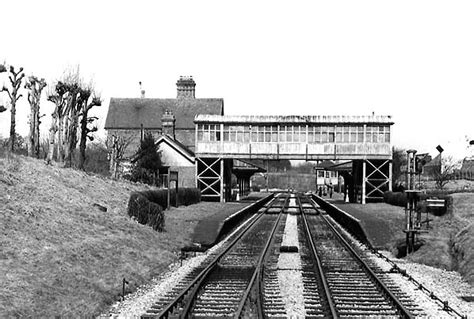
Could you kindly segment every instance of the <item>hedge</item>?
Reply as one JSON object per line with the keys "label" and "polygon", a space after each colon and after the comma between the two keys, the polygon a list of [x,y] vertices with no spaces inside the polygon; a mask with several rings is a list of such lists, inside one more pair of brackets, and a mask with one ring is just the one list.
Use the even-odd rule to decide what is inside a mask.
{"label": "hedge", "polygon": [[384,202],[393,205],[402,207],[406,207],[407,201],[407,197],[405,193],[403,192],[395,192],[387,191],[385,192],[384,193]]}
{"label": "hedge", "polygon": [[197,188],[179,188],[178,191],[178,202],[180,205],[184,205],[186,206],[197,203],[201,201],[201,193],[199,189]]}
{"label": "hedge", "polygon": [[165,222],[163,210],[160,205],[149,200],[143,192],[133,192],[130,197],[128,205],[128,215],[131,217],[135,217],[140,224],[151,226],[154,230],[160,231],[160,232],[164,230]]}
{"label": "hedge", "polygon": [[[452,197],[444,192],[440,192],[434,191],[435,192],[420,193],[419,196],[420,201],[419,206],[422,210],[422,212],[426,212],[427,209],[435,215],[440,216],[451,210],[453,201]],[[394,192],[388,191],[384,193],[384,202],[393,205],[402,207],[406,207],[407,203],[407,197],[406,193],[402,192]],[[431,198],[441,199],[445,200],[445,207],[434,207],[428,208],[425,200]]]}
{"label": "hedge", "polygon": [[[195,188],[178,188],[178,204],[187,206],[193,204],[197,203],[201,201],[201,193],[199,189]],[[168,193],[168,189],[157,189],[140,192],[152,202],[158,204],[165,209],[169,207],[167,205],[168,201],[167,199]],[[175,189],[170,189],[170,206],[176,206],[176,193]]]}
{"label": "hedge", "polygon": [[[151,226],[154,230],[161,231],[164,229],[165,222],[163,210],[167,208],[167,198],[168,194],[167,189],[158,189],[154,190],[151,190],[139,192],[133,192],[130,197],[128,205],[128,216],[137,218],[138,222],[142,224]],[[176,196],[176,192],[174,189],[170,190],[170,203],[172,206],[176,206],[176,197],[178,197],[178,204],[187,206],[201,201],[201,193],[199,189],[195,188],[178,188],[178,196]]]}

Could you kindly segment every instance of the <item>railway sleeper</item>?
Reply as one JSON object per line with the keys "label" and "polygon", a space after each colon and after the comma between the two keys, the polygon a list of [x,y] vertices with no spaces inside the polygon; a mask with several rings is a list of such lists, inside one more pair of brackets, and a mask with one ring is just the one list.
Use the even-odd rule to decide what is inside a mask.
{"label": "railway sleeper", "polygon": [[215,315],[227,315],[231,316],[235,312],[236,308],[216,308],[208,307],[204,305],[205,306],[199,307],[194,307],[193,311],[193,315],[195,316],[201,314],[206,313],[212,316]]}

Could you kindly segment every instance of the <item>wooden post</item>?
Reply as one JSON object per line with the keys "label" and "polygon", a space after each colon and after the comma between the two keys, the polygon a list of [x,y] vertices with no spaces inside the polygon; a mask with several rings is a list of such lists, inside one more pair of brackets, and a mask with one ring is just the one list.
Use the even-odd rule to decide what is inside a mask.
{"label": "wooden post", "polygon": [[224,160],[222,157],[220,160],[220,177],[219,175],[220,181],[220,202],[224,202],[225,201],[224,198]]}
{"label": "wooden post", "polygon": [[389,184],[388,182],[389,191],[392,191],[392,161],[390,161],[389,164]]}
{"label": "wooden post", "polygon": [[167,195],[167,206],[168,210],[170,207],[170,203],[171,205],[170,200],[170,169],[168,166],[167,173],[167,190],[168,188]]}
{"label": "wooden post", "polygon": [[362,165],[362,196],[361,200],[362,204],[366,204],[366,160],[363,160]]}

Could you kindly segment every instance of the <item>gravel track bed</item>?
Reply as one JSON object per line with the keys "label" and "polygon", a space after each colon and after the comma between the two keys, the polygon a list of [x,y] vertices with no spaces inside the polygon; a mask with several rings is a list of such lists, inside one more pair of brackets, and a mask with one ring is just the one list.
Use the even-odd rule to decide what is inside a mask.
{"label": "gravel track bed", "polygon": [[[407,274],[426,287],[443,300],[448,301],[449,305],[457,311],[469,318],[474,318],[474,305],[461,299],[462,296],[474,296],[474,288],[461,278],[458,272],[452,272],[420,264],[408,262],[404,260],[394,258],[390,252],[381,251],[381,253],[395,263],[402,269],[406,270]],[[442,310],[442,305],[434,300],[425,292],[417,288],[415,284],[406,277],[399,273],[386,273],[386,276],[414,301],[422,310],[419,317],[438,318],[458,318],[460,317]],[[362,244],[336,223],[328,214],[327,217],[358,249],[365,252],[366,258],[379,267],[382,271],[387,272],[392,268],[391,264],[383,259],[375,255],[363,244]]]}
{"label": "gravel track bed", "polygon": [[99,318],[138,318],[148,310],[159,298],[172,290],[185,276],[191,272],[203,262],[207,258],[211,255],[217,253],[239,230],[251,221],[247,220],[219,243],[211,248],[206,253],[197,253],[196,256],[184,260],[170,265],[167,272],[152,280],[151,284],[141,286],[133,293],[125,296],[125,300],[113,304],[107,312],[99,316]]}
{"label": "gravel track bed", "polygon": [[[203,254],[184,260],[181,266],[180,262],[171,265],[166,273],[154,279],[151,284],[142,286],[134,293],[126,296],[124,301],[115,303],[106,313],[102,314],[99,318],[137,318],[153,305],[155,301],[168,292],[182,279],[210,255],[220,249],[228,240],[231,234],[226,239]],[[411,276],[443,300],[448,301],[449,305],[462,314],[466,315],[470,318],[474,318],[474,305],[461,299],[462,296],[474,296],[474,288],[463,280],[457,272],[451,272],[395,258],[388,252],[381,251],[382,254],[388,257]],[[419,313],[422,317],[437,318],[446,318],[455,317],[442,310],[442,305],[430,298],[427,293],[417,288],[415,284],[399,273],[387,273],[393,267],[390,263],[370,252],[370,250],[351,236],[342,228],[338,227],[352,243],[365,252],[368,259],[385,273],[386,279],[392,281],[403,292],[409,296],[423,311]],[[293,290],[299,290],[299,286],[292,283],[301,280],[296,278],[298,272],[301,276],[301,270],[292,269],[287,271],[285,275],[278,275],[279,284],[282,291]],[[284,300],[287,313],[290,317],[287,305],[295,305],[301,302],[292,299],[295,295],[303,297],[303,293],[288,293],[288,299]],[[293,307],[293,317],[304,317],[304,302],[302,307]],[[282,263],[291,263],[291,261],[282,259]],[[233,234],[246,224],[246,222],[233,232]],[[333,222],[331,218],[327,216]]]}
{"label": "gravel track bed", "polygon": [[[304,297],[303,282],[301,260],[299,253],[295,252],[283,252],[279,254],[278,264],[278,268],[277,272],[279,285],[282,300],[285,306],[287,316],[293,318],[305,316]],[[287,214],[285,228],[283,237],[282,246],[296,246],[300,250],[298,237],[297,220],[297,216],[293,215]]]}

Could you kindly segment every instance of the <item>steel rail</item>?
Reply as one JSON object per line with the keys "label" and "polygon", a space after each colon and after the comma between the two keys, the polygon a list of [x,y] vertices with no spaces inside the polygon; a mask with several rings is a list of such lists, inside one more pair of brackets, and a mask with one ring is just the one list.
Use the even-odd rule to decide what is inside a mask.
{"label": "steel rail", "polygon": [[[237,309],[234,314],[236,318],[241,318],[243,310],[255,282],[258,277],[259,280],[258,284],[260,289],[260,279],[261,273],[263,269],[263,262],[271,243],[274,239],[274,235],[280,223],[281,217],[284,210],[287,205],[290,196],[287,196],[284,202],[278,217],[267,240],[265,244],[264,249],[260,256],[258,261],[254,272],[245,291]],[[260,297],[257,297],[257,307],[259,312],[263,310],[261,303]],[[256,295],[261,296],[259,289]],[[262,316],[261,312],[258,316]]]}
{"label": "steel rail", "polygon": [[[202,283],[203,279],[206,278],[207,274],[213,269],[224,255],[249,231],[271,206],[270,204],[269,206],[265,208],[264,212],[257,214],[254,220],[250,222],[250,224],[245,227],[240,234],[239,233],[233,241],[221,252],[220,252],[212,262],[198,274],[194,280],[190,283],[176,296],[174,300],[161,310],[157,317],[162,318],[167,318],[174,309],[180,303],[183,301],[186,295],[189,295],[191,288],[194,294],[198,289],[192,289],[197,284]],[[271,202],[275,201],[275,197]]]}
{"label": "steel rail", "polygon": [[[297,201],[300,207],[306,237],[310,245],[311,251],[314,259],[316,263],[315,268],[316,271],[320,276],[323,287],[326,300],[327,301],[332,318],[338,318],[338,314],[335,305],[329,286],[327,279],[323,270],[322,264],[316,249],[311,231],[308,224],[305,213],[300,200]],[[313,208],[317,210],[313,204]]]}
{"label": "steel rail", "polygon": [[[320,215],[322,219],[329,227],[339,240],[357,260],[363,267],[363,268],[370,276],[374,280],[376,284],[388,298],[391,302],[397,309],[404,318],[415,318],[410,312],[390,290],[380,279],[370,267],[353,248],[344,238],[340,233],[327,219],[322,213]],[[312,199],[311,204],[316,210],[317,208]]]}

